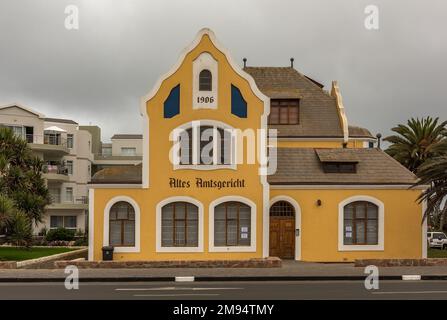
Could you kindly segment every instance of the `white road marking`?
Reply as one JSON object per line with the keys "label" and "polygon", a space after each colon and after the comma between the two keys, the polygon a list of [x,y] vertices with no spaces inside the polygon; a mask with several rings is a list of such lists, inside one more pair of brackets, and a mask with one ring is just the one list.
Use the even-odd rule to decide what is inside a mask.
{"label": "white road marking", "polygon": [[421,275],[402,275],[402,280],[406,281],[413,280],[421,280]]}
{"label": "white road marking", "polygon": [[193,282],[195,281],[195,277],[193,276],[176,276],[175,278],[175,282]]}
{"label": "white road marking", "polygon": [[135,294],[134,297],[168,297],[185,296],[219,296],[219,294]]}
{"label": "white road marking", "polygon": [[447,291],[398,291],[394,292],[388,291],[390,292],[372,292],[372,294],[432,294],[447,293]]}
{"label": "white road marking", "polygon": [[219,290],[242,290],[245,288],[227,287],[202,287],[204,288],[196,287],[161,287],[157,288],[117,288],[114,290],[119,291],[178,291],[183,290],[183,291],[187,290],[196,291]]}

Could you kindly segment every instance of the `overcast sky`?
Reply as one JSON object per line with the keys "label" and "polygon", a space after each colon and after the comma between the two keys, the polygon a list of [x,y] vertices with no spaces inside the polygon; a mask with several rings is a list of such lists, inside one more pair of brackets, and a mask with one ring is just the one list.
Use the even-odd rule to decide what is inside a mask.
{"label": "overcast sky", "polygon": [[[0,104],[20,103],[48,116],[73,119],[81,124],[93,124],[101,126],[103,140],[107,141],[113,133],[141,133],[142,128],[139,107],[140,98],[150,90],[159,76],[169,70],[176,61],[182,49],[190,43],[202,26],[211,28],[236,61],[242,62],[242,57],[247,57],[250,66],[288,66],[290,57],[295,57],[295,68],[322,83],[329,89],[332,80],[338,80],[350,124],[365,126],[374,133],[381,132],[386,135],[391,127],[412,117],[435,116],[447,120],[446,86],[447,64],[447,0],[336,0],[281,1],[277,0],[219,0],[162,1],[132,0],[0,0]],[[379,30],[368,30],[364,27],[365,7],[371,4],[379,6]],[[66,6],[71,4],[79,6],[79,30],[66,30],[64,26]]]}

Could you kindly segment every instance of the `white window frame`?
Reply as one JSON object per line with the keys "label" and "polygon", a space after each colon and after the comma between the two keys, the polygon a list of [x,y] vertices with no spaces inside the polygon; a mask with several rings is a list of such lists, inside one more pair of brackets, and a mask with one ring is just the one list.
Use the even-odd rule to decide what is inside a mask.
{"label": "white window frame", "polygon": [[[236,170],[237,168],[236,162],[237,156],[236,151],[238,150],[236,145],[237,141],[234,128],[225,123],[214,120],[197,120],[182,125],[176,128],[176,130],[186,130],[192,127],[192,163],[194,164],[184,165],[180,164],[180,158],[179,154],[180,150],[180,141],[179,143],[180,136],[174,136],[174,133],[171,133],[171,141],[173,141],[174,146],[170,152],[170,159],[172,159],[173,166],[173,170],[193,169],[194,170],[208,170],[229,169]],[[213,164],[207,165],[199,164],[200,148],[198,133],[201,126],[212,126],[214,131],[218,128],[225,130],[231,130],[231,164],[217,164],[219,156],[217,152],[213,152]],[[217,140],[213,138],[213,150],[217,150]],[[177,144],[178,149],[174,148]]]}
{"label": "white window frame", "polygon": [[[240,196],[225,196],[215,200],[210,203],[209,208],[209,252],[256,252],[257,247],[256,244],[257,225],[256,214],[256,204],[252,201],[247,198]],[[214,246],[214,225],[215,207],[225,202],[230,202],[232,201],[240,202],[248,205],[251,209],[251,215],[250,246]]]}
{"label": "white window frame", "polygon": [[[74,160],[66,160],[67,173],[70,175],[73,175],[74,173]],[[71,173],[69,169],[70,166],[67,164],[71,163]]]}
{"label": "white window frame", "polygon": [[[54,215],[50,215],[50,229],[55,229],[62,228],[70,230],[77,230],[78,223],[77,222],[77,216],[75,215],[60,215],[56,214]],[[62,218],[62,226],[60,227],[52,227],[51,224],[51,219],[54,217],[58,217]],[[66,227],[65,224],[65,219],[69,217],[75,217],[75,227]]]}
{"label": "white window frame", "polygon": [[[120,155],[123,156],[137,156],[137,152],[136,147],[121,147],[120,151]],[[133,150],[132,154],[128,154],[123,152],[123,150]]]}
{"label": "white window frame", "polygon": [[[74,134],[67,134],[67,148],[71,148],[70,149],[74,148]],[[71,140],[71,145],[70,147],[68,141]]]}
{"label": "white window frame", "polygon": [[[204,208],[203,203],[194,198],[187,196],[173,196],[165,199],[158,203],[156,207],[156,252],[186,253],[189,252],[204,252],[203,240],[204,234],[203,230]],[[180,247],[163,247],[162,244],[162,209],[164,206],[174,202],[186,202],[198,206],[198,243],[197,247],[188,247],[184,246]]]}
{"label": "white window frame", "polygon": [[[64,199],[63,202],[70,203],[74,203],[74,190],[73,186],[69,186],[71,187],[65,187]],[[71,197],[69,200],[68,196],[69,192],[67,191],[71,190]]]}
{"label": "white window frame", "polygon": [[[338,230],[338,251],[384,251],[384,232],[385,220],[384,206],[383,202],[376,198],[370,196],[364,195],[358,195],[347,198],[339,203]],[[375,204],[378,208],[378,244],[374,245],[344,245],[344,207],[349,204],[357,201],[366,201]]]}
{"label": "white window frame", "polygon": [[135,216],[135,246],[119,247],[114,247],[114,253],[140,253],[140,209],[137,202],[132,198],[128,196],[116,196],[108,201],[105,207],[104,212],[104,218],[103,241],[103,246],[109,246],[109,226],[110,210],[115,203],[122,201],[128,202],[134,208]]}

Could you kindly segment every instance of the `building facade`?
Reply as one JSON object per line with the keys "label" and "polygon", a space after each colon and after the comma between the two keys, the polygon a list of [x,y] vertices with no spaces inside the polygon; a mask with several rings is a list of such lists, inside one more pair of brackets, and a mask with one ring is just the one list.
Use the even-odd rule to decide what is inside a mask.
{"label": "building facade", "polygon": [[73,120],[49,118],[35,111],[20,105],[7,105],[0,108],[0,125],[11,128],[15,134],[26,140],[33,153],[44,161],[43,175],[50,193],[52,201],[51,205],[47,206],[45,214],[41,223],[34,227],[34,234],[42,233],[43,229],[48,230],[54,228],[63,227],[69,229],[85,231],[88,206],[88,184],[91,178],[91,169],[93,158],[91,151],[91,134],[84,130],[80,130],[78,124]]}
{"label": "building facade", "polygon": [[11,128],[15,134],[26,140],[33,153],[44,161],[43,174],[53,202],[46,209],[42,222],[33,228],[34,234],[42,233],[43,229],[48,230],[61,227],[74,230],[85,231],[87,226],[88,202],[88,186],[94,173],[100,169],[117,166],[136,165],[141,164],[141,135],[130,134],[118,134],[113,136],[111,146],[117,144],[115,153],[105,151],[107,144],[101,142],[101,129],[97,126],[79,126],[77,122],[67,119],[50,118],[29,108],[15,104],[0,106],[0,126]]}
{"label": "building facade", "polygon": [[350,261],[361,258],[420,258],[426,256],[425,239],[425,225],[421,225],[423,207],[415,201],[422,190],[408,188],[416,180],[414,175],[374,145],[375,139],[366,129],[349,125],[338,86],[335,81],[330,92],[326,92],[320,83],[303,75],[292,67],[238,67],[209,29],[203,29],[169,72],[161,77],[151,92],[143,99],[140,112],[143,118],[142,163],[123,167],[119,166],[104,168],[93,176],[89,193],[89,260],[102,260],[102,246],[114,246],[114,260],[206,260],[262,258],[270,256],[307,261]]}

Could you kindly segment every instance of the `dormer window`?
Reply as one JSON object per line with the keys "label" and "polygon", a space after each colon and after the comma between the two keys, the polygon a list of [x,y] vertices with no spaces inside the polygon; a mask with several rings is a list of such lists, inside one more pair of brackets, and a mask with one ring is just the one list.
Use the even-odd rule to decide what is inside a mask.
{"label": "dormer window", "polygon": [[356,173],[356,167],[357,163],[355,162],[323,162],[323,171],[326,173]]}
{"label": "dormer window", "polygon": [[199,75],[199,91],[212,91],[212,75],[210,71],[206,69],[205,69],[201,71]]}
{"label": "dormer window", "polygon": [[271,106],[269,118],[269,124],[278,125],[290,125],[299,124],[299,99],[272,99],[270,106]]}

